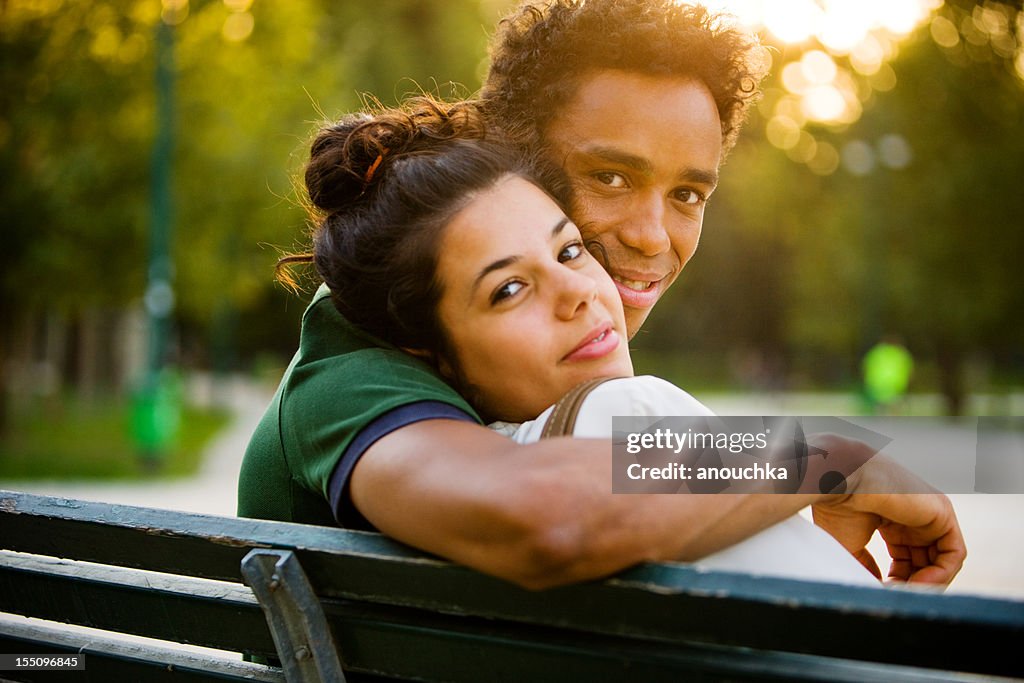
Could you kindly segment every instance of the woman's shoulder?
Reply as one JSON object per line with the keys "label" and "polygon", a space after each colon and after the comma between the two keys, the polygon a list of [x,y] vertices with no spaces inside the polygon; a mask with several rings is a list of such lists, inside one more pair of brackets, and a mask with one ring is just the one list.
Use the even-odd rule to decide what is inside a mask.
{"label": "woman's shoulder", "polygon": [[[625,378],[613,378],[604,381],[589,391],[579,405],[572,434],[576,437],[607,438],[612,435],[612,417],[673,416],[709,416],[714,415],[709,409],[688,393],[670,382],[654,376],[636,376]],[[508,435],[519,443],[531,443],[540,439],[547,421],[551,416],[555,406],[551,406],[535,419],[521,424]]]}
{"label": "woman's shoulder", "polygon": [[661,378],[649,375],[643,375],[634,377],[609,379],[596,387],[583,403],[583,409],[591,411],[600,409],[603,405],[608,409],[618,409],[620,415],[714,415],[709,409],[685,390]]}
{"label": "woman's shoulder", "polygon": [[609,436],[612,431],[612,417],[712,416],[713,412],[684,390],[662,378],[646,375],[633,377],[611,379],[597,386],[582,402],[573,433],[577,437],[596,437]]}

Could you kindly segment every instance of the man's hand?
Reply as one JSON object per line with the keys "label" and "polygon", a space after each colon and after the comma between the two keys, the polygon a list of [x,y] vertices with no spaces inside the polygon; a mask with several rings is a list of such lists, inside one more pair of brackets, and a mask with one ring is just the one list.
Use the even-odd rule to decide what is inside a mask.
{"label": "man's hand", "polygon": [[880,580],[884,579],[876,561],[866,547],[875,532],[882,524],[882,519],[877,515],[857,510],[848,504],[852,496],[843,496],[832,502],[822,502],[812,506],[812,513],[815,524],[827,531],[867,569]]}
{"label": "man's hand", "polygon": [[[920,501],[922,508],[932,508],[932,521],[922,526],[912,526],[886,521],[879,529],[882,537],[886,542],[892,561],[889,573],[890,578],[903,581],[948,585],[960,570],[966,557],[966,548],[961,531],[949,500],[944,495],[936,494],[927,500]],[[925,494],[913,494],[909,497],[913,499]]]}
{"label": "man's hand", "polygon": [[888,574],[889,580],[948,585],[959,571],[966,557],[965,543],[952,507],[947,497],[939,493],[929,494],[853,494],[812,506],[814,521],[832,535],[866,567],[881,579],[881,572],[866,546],[876,529],[885,541],[892,561]]}
{"label": "man's hand", "polygon": [[832,535],[870,571],[881,579],[881,572],[866,546],[877,529],[885,541],[892,561],[888,574],[889,580],[946,585],[958,574],[966,557],[966,546],[951,503],[945,495],[934,491],[923,493],[905,493],[909,491],[926,491],[928,487],[908,471],[882,456],[871,455],[867,446],[858,442],[830,435],[815,438],[815,445],[824,447],[831,453],[862,460],[863,464],[854,476],[848,479],[851,489],[849,493],[832,495],[812,506],[814,522]]}

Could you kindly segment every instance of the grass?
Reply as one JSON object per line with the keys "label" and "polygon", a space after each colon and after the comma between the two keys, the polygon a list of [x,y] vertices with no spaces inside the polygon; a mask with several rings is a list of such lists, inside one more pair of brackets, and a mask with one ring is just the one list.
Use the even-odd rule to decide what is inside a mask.
{"label": "grass", "polygon": [[228,411],[183,406],[178,433],[158,465],[145,461],[131,433],[131,406],[129,402],[109,399],[87,402],[71,399],[54,399],[19,408],[10,415],[6,433],[0,437],[0,479],[116,479],[121,480],[187,476],[197,471],[204,446],[229,421]]}

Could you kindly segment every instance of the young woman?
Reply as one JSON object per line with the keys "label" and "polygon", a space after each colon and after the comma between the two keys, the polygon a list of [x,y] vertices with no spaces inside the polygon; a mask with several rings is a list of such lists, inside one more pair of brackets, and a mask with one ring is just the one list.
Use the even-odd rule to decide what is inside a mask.
{"label": "young woman", "polygon": [[[623,310],[617,289],[563,210],[569,198],[558,172],[512,151],[489,133],[473,104],[444,105],[421,99],[404,109],[354,116],[320,132],[313,145],[305,180],[315,219],[312,254],[285,257],[280,265],[313,261],[339,312],[363,331],[427,361],[470,402],[480,416],[523,442],[538,438],[551,406],[580,383],[597,378],[617,378],[602,385],[584,400],[574,436],[610,437],[612,415],[711,415],[710,411],[684,391],[654,377],[633,377]],[[877,581],[830,536],[797,516],[698,563],[704,567],[877,585]]]}

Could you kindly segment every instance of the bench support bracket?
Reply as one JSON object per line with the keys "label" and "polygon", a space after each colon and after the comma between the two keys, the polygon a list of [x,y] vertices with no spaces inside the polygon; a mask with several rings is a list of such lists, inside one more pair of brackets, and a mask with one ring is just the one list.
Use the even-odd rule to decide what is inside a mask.
{"label": "bench support bracket", "polygon": [[263,610],[280,658],[287,683],[344,683],[345,680],[337,650],[321,606],[295,554],[289,550],[254,549],[246,555],[241,564],[242,575],[255,594]]}

